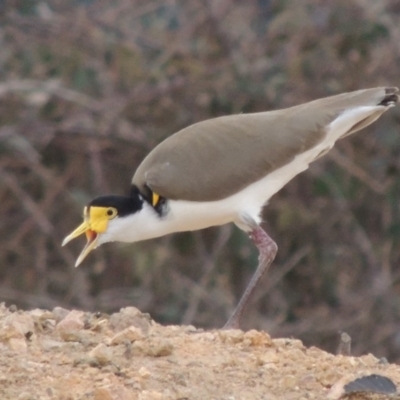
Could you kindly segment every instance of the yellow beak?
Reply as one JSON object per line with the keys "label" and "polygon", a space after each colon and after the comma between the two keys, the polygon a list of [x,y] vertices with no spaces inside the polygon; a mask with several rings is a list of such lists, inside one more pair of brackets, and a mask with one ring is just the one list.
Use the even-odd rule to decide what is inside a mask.
{"label": "yellow beak", "polygon": [[89,221],[84,221],[82,224],[63,240],[62,245],[63,246],[65,245],[75,238],[85,233],[87,238],[87,243],[86,245],[80,254],[75,264],[75,267],[79,266],[85,258],[93,249],[97,247],[98,238],[98,234],[94,231],[90,229],[90,225]]}
{"label": "yellow beak", "polygon": [[87,238],[87,243],[78,258],[75,265],[76,267],[80,265],[85,258],[98,244],[99,234],[104,233],[107,229],[109,220],[117,216],[117,210],[112,207],[90,206],[92,207],[85,207],[84,212],[84,222],[62,241],[62,247],[73,239],[85,233]]}

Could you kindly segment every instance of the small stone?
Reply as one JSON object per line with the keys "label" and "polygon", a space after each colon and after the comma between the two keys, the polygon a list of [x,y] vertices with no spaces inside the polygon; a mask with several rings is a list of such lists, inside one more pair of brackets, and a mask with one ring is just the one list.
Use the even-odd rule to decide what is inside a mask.
{"label": "small stone", "polygon": [[[187,399],[192,399],[193,389],[189,387],[179,387],[179,386],[174,389],[174,390],[176,394],[175,397],[177,399],[183,399],[181,400]],[[172,396],[168,398],[174,398]],[[269,398],[268,396],[268,400],[272,400]]]}
{"label": "small stone", "polygon": [[65,309],[61,307],[55,307],[52,312],[53,316],[57,322],[59,322],[65,318],[70,312],[70,310]]}
{"label": "small stone", "polygon": [[135,343],[135,348],[140,349],[142,353],[149,356],[156,357],[168,356],[168,355],[172,354],[173,349],[173,345],[167,340],[163,339],[154,339],[150,341],[139,341]]}
{"label": "small stone", "polygon": [[105,366],[102,366],[102,372],[105,373],[109,373],[113,375],[121,375],[121,371],[120,367],[115,364],[109,364]]}
{"label": "small stone", "polygon": [[332,387],[333,384],[339,380],[341,375],[337,370],[332,370],[331,368],[327,370],[316,375],[316,377],[319,383],[325,387]]}
{"label": "small stone", "polygon": [[81,340],[81,331],[84,327],[83,318],[84,314],[82,311],[72,310],[69,314],[57,324],[56,329],[59,333],[62,339],[66,341],[77,341]]}
{"label": "small stone", "polygon": [[299,349],[303,349],[305,348],[303,342],[301,340],[295,339],[291,339],[287,340],[289,341],[287,345],[293,348]]}
{"label": "small stone", "polygon": [[318,385],[319,385],[315,378],[314,374],[311,373],[303,376],[300,378],[298,383],[302,388],[307,390],[311,392],[317,390]]}
{"label": "small stone", "polygon": [[19,393],[19,394],[17,398],[19,400],[28,400],[32,399],[32,393],[28,392],[23,392]]}
{"label": "small stone", "polygon": [[86,355],[84,356],[78,357],[73,360],[73,366],[76,367],[82,365],[89,365],[92,367],[99,367],[100,365],[97,359],[96,358]]}
{"label": "small stone", "polygon": [[378,363],[382,365],[388,365],[389,363],[386,357],[382,357],[380,358]]}
{"label": "small stone", "polygon": [[278,338],[273,340],[273,344],[274,346],[279,348],[280,347],[285,347],[287,343],[287,339],[282,338]]}
{"label": "small stone", "polygon": [[93,321],[91,323],[90,329],[95,332],[101,332],[107,327],[108,321],[107,319],[99,319],[101,320]]}
{"label": "small stone", "polygon": [[192,325],[188,325],[188,326],[183,327],[185,332],[188,333],[193,333],[198,331],[198,329]]}
{"label": "small stone", "polygon": [[214,341],[216,338],[215,334],[211,332],[204,332],[196,335],[196,338],[203,339],[201,340],[208,341]]}
{"label": "small stone", "polygon": [[285,375],[280,381],[280,386],[289,389],[294,389],[297,383],[297,378],[293,375]]}
{"label": "small stone", "polygon": [[130,390],[126,389],[123,385],[114,384],[109,386],[94,389],[94,400],[132,400],[137,399]]}
{"label": "small stone", "polygon": [[127,307],[120,310],[120,312],[115,314],[111,315],[109,322],[111,327],[117,332],[132,326],[139,328],[145,333],[147,334],[150,328],[151,324],[151,319],[149,315],[141,313],[137,308],[133,307]]}
{"label": "small stone", "polygon": [[171,375],[172,380],[178,385],[186,387],[188,383],[187,382],[188,374],[186,373],[177,372],[173,372]]}
{"label": "small stone", "polygon": [[[317,348],[313,346],[306,350],[306,355],[315,359],[318,360],[318,361],[320,364],[321,360],[325,360],[329,357],[327,357],[328,354],[320,349]],[[275,345],[277,340],[278,339],[274,339],[273,341]],[[338,355],[336,359],[340,359],[340,355],[339,357]],[[281,339],[279,340],[283,340],[285,339]]]}
{"label": "small stone", "polygon": [[[303,344],[300,340],[284,338],[280,338],[272,340],[272,344],[276,347],[286,347],[304,349],[304,345]],[[313,351],[322,352],[321,350],[314,347],[312,347],[307,350],[309,351]]]}
{"label": "small stone", "polygon": [[112,394],[111,395],[110,389],[104,388],[96,388],[94,392],[94,400],[113,400],[115,399]]}
{"label": "small stone", "polygon": [[85,327],[85,329],[89,329],[93,331],[102,331],[104,328],[108,327],[108,316],[109,315],[100,313],[101,312],[91,313],[88,312],[84,314],[84,319],[83,319]]}
{"label": "small stone", "polygon": [[89,352],[89,357],[93,358],[97,361],[99,365],[104,365],[109,364],[112,358],[112,350],[104,344],[100,343],[101,344],[97,345],[94,349]]}
{"label": "small stone", "polygon": [[173,346],[169,341],[165,340],[157,340],[150,348],[150,352],[147,354],[158,357],[165,356],[172,354],[173,348]]}
{"label": "small stone", "polygon": [[163,398],[163,394],[159,392],[155,391],[151,391],[145,390],[141,392],[138,397],[138,400],[162,400]]}
{"label": "small stone", "polygon": [[264,369],[269,373],[274,372],[274,373],[278,371],[278,365],[276,364],[272,364],[272,363],[270,364],[266,364],[264,365]]}
{"label": "small stone", "polygon": [[143,378],[146,378],[150,376],[151,375],[150,371],[146,368],[145,367],[141,367],[138,371],[139,375]]}
{"label": "small stone", "polygon": [[357,362],[355,358],[356,357],[346,357],[346,358],[348,362],[352,367],[356,366]]}
{"label": "small stone", "polygon": [[49,319],[54,319],[54,314],[48,310],[36,309],[29,311],[29,313],[30,315],[42,321]]}
{"label": "small stone", "polygon": [[50,351],[50,350],[59,348],[65,345],[64,342],[59,341],[44,337],[39,340],[39,343],[41,347],[44,351]]}
{"label": "small stone", "polygon": [[276,364],[279,362],[280,358],[275,352],[268,351],[263,354],[259,355],[258,359],[258,363],[261,365],[270,364]]}
{"label": "small stone", "polygon": [[10,338],[8,342],[9,347],[13,350],[17,352],[23,353],[27,352],[27,346],[26,341],[25,339],[17,338]]}
{"label": "small stone", "polygon": [[156,337],[161,335],[165,338],[171,337],[174,338],[181,337],[185,335],[185,334],[180,326],[172,325],[164,326],[157,324],[155,324],[151,326],[149,330],[146,334],[146,336]]}
{"label": "small stone", "polygon": [[368,354],[359,358],[359,361],[366,366],[374,366],[379,363],[379,359],[377,358],[372,354]]}
{"label": "small stone", "polygon": [[287,355],[288,360],[290,360],[297,363],[301,362],[302,358],[303,360],[305,356],[304,352],[299,349],[295,348],[289,351]]}
{"label": "small stone", "polygon": [[245,333],[244,334],[244,340],[248,340],[251,346],[270,346],[272,345],[272,341],[270,336],[265,332],[260,332],[256,330],[251,330]]}
{"label": "small stone", "polygon": [[137,340],[143,339],[144,337],[143,333],[141,329],[133,326],[131,326],[119,332],[111,338],[111,344],[113,345],[117,345],[126,342],[133,342]]}
{"label": "small stone", "polygon": [[215,341],[216,337],[216,335],[214,333],[210,332],[205,332],[203,337],[204,337],[205,340],[210,341]]}
{"label": "small stone", "polygon": [[244,333],[242,330],[236,329],[232,329],[230,330],[223,330],[219,332],[219,336],[222,341],[222,342],[233,343],[237,343],[242,342],[244,337]]}
{"label": "small stone", "polygon": [[25,314],[13,313],[6,317],[0,327],[0,341],[7,341],[12,338],[25,339],[28,334],[32,334],[34,331],[34,321],[29,315]]}
{"label": "small stone", "polygon": [[54,330],[56,325],[56,321],[53,319],[47,319],[41,322],[41,324],[42,332],[47,331],[52,331]]}

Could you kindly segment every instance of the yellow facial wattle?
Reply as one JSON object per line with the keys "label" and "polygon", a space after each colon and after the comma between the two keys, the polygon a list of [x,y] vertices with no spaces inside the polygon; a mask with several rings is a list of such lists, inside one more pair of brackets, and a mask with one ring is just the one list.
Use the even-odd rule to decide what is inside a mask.
{"label": "yellow facial wattle", "polygon": [[93,206],[84,208],[84,222],[62,241],[62,246],[63,246],[80,235],[85,234],[88,242],[77,259],[75,266],[78,266],[91,251],[92,250],[97,247],[98,238],[99,234],[104,233],[107,229],[109,220],[115,218],[118,214],[116,209],[113,207],[100,207]]}
{"label": "yellow facial wattle", "polygon": [[93,206],[89,208],[88,219],[88,223],[91,230],[97,233],[102,233],[107,230],[108,222],[111,219],[115,217],[114,212],[116,212],[115,208],[107,207],[93,207]]}

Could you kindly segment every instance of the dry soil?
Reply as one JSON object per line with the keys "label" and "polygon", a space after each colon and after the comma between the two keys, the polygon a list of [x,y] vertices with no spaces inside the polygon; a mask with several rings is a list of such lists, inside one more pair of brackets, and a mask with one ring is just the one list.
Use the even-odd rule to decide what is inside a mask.
{"label": "dry soil", "polygon": [[385,375],[400,387],[400,368],[377,359],[372,354],[356,357],[329,354],[317,348],[306,348],[299,340],[287,339],[271,339],[266,332],[231,330],[202,331],[192,326],[161,326],[134,308],[126,308],[113,315],[96,314],[58,308],[51,311],[43,310],[21,311],[0,304],[0,400],[45,400],[49,399],[72,400],[104,400],[213,399],[217,400],[262,399],[270,400],[355,398],[360,399],[387,399],[388,395],[353,394],[349,397],[343,397],[343,388],[346,383],[358,377],[370,374]]}

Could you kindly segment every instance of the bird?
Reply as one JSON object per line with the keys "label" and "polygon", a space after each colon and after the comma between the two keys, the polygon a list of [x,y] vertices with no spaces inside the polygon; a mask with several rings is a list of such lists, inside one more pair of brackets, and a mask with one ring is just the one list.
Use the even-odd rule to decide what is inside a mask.
{"label": "bird", "polygon": [[364,128],[376,120],[399,101],[396,87],[378,87],[334,95],[284,109],[254,113],[244,113],[213,118],[193,124],[168,137],[154,148],[144,159],[135,172],[127,196],[107,195],[94,198],[84,208],[83,223],[64,239],[62,246],[84,233],[88,241],[76,261],[77,267],[93,249],[107,242],[136,242],[162,236],[176,232],[191,231],[233,223],[249,235],[259,252],[258,265],[237,306],[225,325],[227,329],[240,328],[243,317],[256,289],[269,269],[278,251],[278,246],[261,226],[261,212],[271,197],[293,178],[308,168],[310,163],[325,155],[334,145],[336,141]]}

